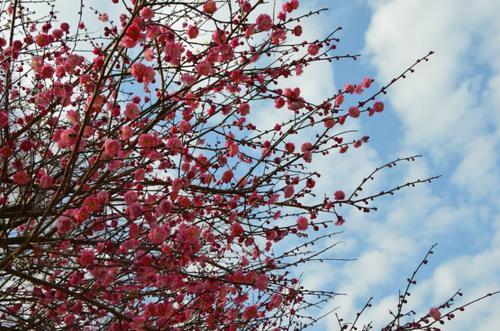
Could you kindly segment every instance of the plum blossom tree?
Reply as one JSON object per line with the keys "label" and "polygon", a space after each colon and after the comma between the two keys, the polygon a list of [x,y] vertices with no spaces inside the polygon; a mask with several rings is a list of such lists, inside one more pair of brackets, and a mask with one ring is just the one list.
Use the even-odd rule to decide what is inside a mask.
{"label": "plum blossom tree", "polygon": [[[283,82],[298,76],[314,62],[356,59],[358,55],[336,54],[336,29],[322,40],[306,40],[301,37],[307,19],[323,10],[301,13],[298,0],[271,5],[259,0],[194,0],[190,1],[112,0],[113,11],[93,10],[100,25],[89,27],[82,17],[86,1],[78,1],[79,21],[66,23],[49,0],[42,14],[30,11],[34,0],[1,1],[0,32],[0,303],[0,326],[4,329],[57,330],[208,330],[279,330],[300,329],[318,320],[307,315],[307,309],[334,297],[337,293],[304,289],[291,268],[312,260],[334,246],[314,252],[306,248],[329,238],[346,221],[339,212],[339,206],[351,206],[365,212],[374,211],[371,200],[435,178],[417,179],[374,195],[364,194],[363,186],[382,170],[419,156],[398,159],[376,169],[351,193],[335,187],[320,199],[315,187],[320,175],[308,166],[316,158],[335,158],[334,153],[346,153],[367,143],[369,138],[343,130],[344,123],[383,112],[384,104],[377,98],[398,80],[411,72],[427,55],[379,90],[372,91],[370,77],[346,85],[319,104],[303,98],[300,87],[283,88]],[[257,123],[256,112],[280,113],[277,123]],[[427,314],[436,321],[445,317],[436,306]],[[283,244],[295,237],[297,244],[290,248]]]}

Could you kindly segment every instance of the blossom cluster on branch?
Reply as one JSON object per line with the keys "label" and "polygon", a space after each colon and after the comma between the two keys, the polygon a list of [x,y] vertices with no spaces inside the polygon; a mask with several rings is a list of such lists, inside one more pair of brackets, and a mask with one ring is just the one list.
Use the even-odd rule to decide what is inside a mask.
{"label": "blossom cluster on branch", "polygon": [[[314,319],[306,316],[307,308],[336,296],[334,292],[305,290],[290,268],[314,259],[320,253],[304,248],[331,237],[345,221],[337,207],[349,205],[366,212],[376,209],[369,203],[376,198],[433,178],[419,179],[373,195],[362,195],[362,186],[380,170],[416,157],[395,160],[374,171],[350,194],[337,187],[319,199],[315,187],[320,174],[310,170],[308,164],[318,158],[335,158],[335,153],[346,153],[367,143],[368,138],[343,130],[344,123],[382,112],[385,105],[377,98],[430,53],[380,90],[372,91],[372,79],[366,78],[346,85],[319,104],[305,99],[299,86],[283,88],[283,82],[298,76],[314,62],[356,59],[357,55],[336,54],[336,29],[322,40],[306,40],[301,36],[309,18],[323,11],[301,13],[298,0],[291,0],[273,7],[260,0],[189,1],[113,0],[118,16],[95,10],[100,26],[88,28],[82,17],[86,1],[79,2],[79,22],[66,22],[57,13],[57,7],[47,7],[41,16],[30,11],[30,0],[2,2],[0,38],[0,279],[0,327],[45,330],[107,329],[112,330],[278,330],[299,329]],[[281,113],[277,123],[258,123],[256,113]],[[292,249],[274,248],[293,235],[300,244]]]}

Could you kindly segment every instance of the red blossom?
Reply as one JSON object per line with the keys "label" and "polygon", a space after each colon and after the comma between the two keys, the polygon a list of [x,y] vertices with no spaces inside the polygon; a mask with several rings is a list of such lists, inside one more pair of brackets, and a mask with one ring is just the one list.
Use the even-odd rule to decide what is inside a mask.
{"label": "red blossom", "polygon": [[243,317],[245,320],[249,320],[256,317],[258,312],[257,307],[256,305],[251,305],[246,308],[243,313]]}
{"label": "red blossom", "polygon": [[152,19],[155,15],[154,11],[150,8],[148,7],[144,7],[140,12],[141,17],[146,20],[151,19]]}
{"label": "red blossom", "polygon": [[106,153],[112,157],[118,155],[119,151],[120,153],[121,146],[119,141],[115,139],[109,139],[105,142],[104,146]]}
{"label": "red blossom", "polygon": [[200,75],[205,76],[209,76],[212,70],[211,63],[205,60],[197,64],[195,68],[196,68],[196,72]]}
{"label": "red blossom", "polygon": [[430,309],[428,314],[435,320],[439,320],[441,317],[441,313],[439,309],[435,307],[430,308]]}
{"label": "red blossom", "polygon": [[39,35],[35,37],[35,41],[38,46],[41,47],[45,47],[52,43],[53,42],[53,38],[51,35],[45,34],[39,34]]}
{"label": "red blossom", "polygon": [[337,107],[341,105],[343,103],[344,99],[343,95],[341,94],[339,94],[335,99],[335,106]]}
{"label": "red blossom", "polygon": [[284,196],[286,199],[291,198],[294,194],[294,187],[293,185],[289,185],[285,187],[284,192]]}
{"label": "red blossom", "polygon": [[146,84],[146,85],[154,81],[155,73],[154,69],[141,63],[136,63],[132,66],[131,73],[134,76],[138,82]]}
{"label": "red blossom", "polygon": [[350,107],[348,112],[350,117],[356,118],[360,116],[360,111],[358,107],[354,106],[353,106],[351,107]]}
{"label": "red blossom", "polygon": [[212,14],[217,10],[217,6],[215,2],[216,1],[208,0],[203,4],[203,11],[208,14]]}
{"label": "red blossom", "polygon": [[319,52],[319,45],[315,44],[312,44],[308,46],[308,54],[312,56],[316,56]]}
{"label": "red blossom", "polygon": [[345,193],[342,191],[336,191],[334,194],[334,196],[335,200],[339,200],[338,201],[346,199],[345,198]]}
{"label": "red blossom", "polygon": [[95,257],[95,255],[93,251],[89,250],[82,250],[78,259],[78,263],[82,265],[83,266],[88,266],[94,263]]}
{"label": "red blossom", "polygon": [[273,24],[272,19],[269,15],[265,14],[261,14],[257,17],[256,22],[256,24],[259,30],[262,31],[268,31],[272,28]]}
{"label": "red blossom", "polygon": [[18,185],[23,186],[28,184],[31,180],[29,173],[25,170],[20,170],[15,173],[12,178],[15,184],[16,183]]}
{"label": "red blossom", "polygon": [[374,103],[373,108],[376,112],[382,112],[384,109],[384,104],[382,102],[378,101]]}
{"label": "red blossom", "polygon": [[308,219],[303,216],[302,216],[297,219],[297,228],[298,230],[303,231],[307,230],[308,226]]}
{"label": "red blossom", "polygon": [[191,39],[193,39],[197,38],[199,34],[199,30],[196,25],[188,25],[187,30],[188,37]]}

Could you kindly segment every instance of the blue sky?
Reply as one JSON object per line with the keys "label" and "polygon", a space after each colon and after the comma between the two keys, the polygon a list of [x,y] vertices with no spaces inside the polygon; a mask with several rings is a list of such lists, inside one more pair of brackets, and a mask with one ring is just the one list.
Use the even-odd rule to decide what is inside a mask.
{"label": "blue sky", "polygon": [[[384,99],[387,107],[382,116],[361,119],[356,128],[371,137],[370,145],[327,165],[316,165],[323,169],[339,169],[323,180],[347,188],[354,187],[369,169],[398,157],[422,153],[424,158],[386,173],[376,181],[374,190],[411,179],[439,174],[444,176],[436,182],[405,191],[394,197],[378,201],[378,214],[363,215],[346,209],[348,221],[341,239],[343,243],[334,256],[359,258],[356,262],[322,264],[308,269],[305,273],[306,285],[331,288],[349,294],[330,304],[330,308],[341,306],[339,312],[349,320],[370,296],[374,296],[374,306],[366,315],[367,319],[380,322],[388,319],[388,309],[395,307],[398,291],[426,251],[435,242],[439,243],[431,262],[422,273],[409,306],[425,314],[431,306],[438,305],[460,287],[464,292],[464,301],[500,288],[500,248],[499,181],[500,75],[500,2],[493,0],[475,1],[474,5],[464,0],[383,0],[327,1],[301,1],[308,7],[328,7],[331,11],[308,26],[318,33],[326,33],[325,27],[343,26],[339,52],[362,53],[362,59],[353,63],[335,63],[331,69],[330,85],[340,87],[349,82],[356,82],[366,75],[374,77],[378,84],[384,84],[430,50],[436,51],[430,62],[417,67],[416,73],[397,84]],[[495,297],[457,316],[444,330],[496,330],[500,324],[500,298]],[[314,329],[320,330],[337,330],[333,315]],[[318,68],[316,75],[326,72],[326,68]],[[311,89],[312,97],[322,97],[317,92]]]}
{"label": "blue sky", "polygon": [[[462,287],[465,301],[500,288],[500,219],[498,198],[500,191],[500,105],[500,1],[492,0],[451,0],[301,0],[301,9],[306,11],[313,8],[328,7],[328,12],[309,21],[304,27],[306,36],[314,40],[339,25],[343,27],[338,53],[362,53],[361,60],[314,65],[307,68],[300,81],[291,82],[301,86],[303,96],[320,101],[347,83],[357,83],[367,75],[376,79],[376,87],[387,82],[431,49],[436,52],[429,63],[421,64],[415,73],[397,84],[384,99],[387,109],[380,115],[354,122],[350,126],[371,137],[370,143],[352,153],[314,162],[312,166],[324,174],[318,187],[326,192],[341,188],[347,191],[356,187],[360,180],[374,168],[391,160],[416,154],[424,155],[417,161],[385,172],[374,181],[370,190],[377,191],[413,179],[443,174],[438,181],[404,191],[394,197],[377,200],[378,213],[366,215],[346,208],[344,233],[336,239],[343,242],[332,253],[332,257],[357,258],[355,262],[332,262],[308,266],[304,273],[305,286],[333,290],[349,294],[332,302],[324,311],[340,306],[338,312],[350,320],[369,297],[374,295],[374,306],[365,314],[366,319],[375,321],[375,327],[388,320],[388,309],[395,307],[396,294],[432,243],[440,243],[430,263],[422,273],[408,306],[424,314],[431,306],[438,305],[456,290]],[[465,331],[487,331],[496,330],[500,324],[500,295],[477,305],[458,316],[444,330]],[[315,330],[337,330],[333,315],[316,326]],[[72,12],[70,1],[59,1],[61,12]]]}

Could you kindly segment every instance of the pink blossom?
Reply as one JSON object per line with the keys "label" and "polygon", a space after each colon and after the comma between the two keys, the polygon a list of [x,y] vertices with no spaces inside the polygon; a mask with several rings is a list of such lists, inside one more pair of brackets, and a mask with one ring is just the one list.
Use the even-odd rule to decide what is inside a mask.
{"label": "pink blossom", "polygon": [[104,205],[108,203],[109,201],[110,196],[109,192],[103,191],[99,192],[96,196],[98,200],[100,205]]}
{"label": "pink blossom", "polygon": [[161,227],[156,227],[149,231],[148,237],[151,241],[152,243],[156,244],[160,244],[164,243],[168,235],[166,231]]}
{"label": "pink blossom", "polygon": [[344,224],[345,223],[345,219],[341,216],[339,216],[341,215],[337,216],[337,221],[335,223],[336,226],[340,226]]}
{"label": "pink blossom", "polygon": [[126,108],[124,113],[128,120],[134,120],[138,118],[140,114],[140,110],[139,106],[135,103],[130,102],[126,104]]}
{"label": "pink blossom", "polygon": [[71,325],[75,320],[75,315],[73,314],[71,314],[64,317],[64,321],[66,325]]}
{"label": "pink blossom", "polygon": [[53,66],[46,64],[47,65],[43,65],[43,66],[41,69],[40,73],[42,77],[42,78],[49,79],[47,78],[52,78],[55,72],[55,68]]}
{"label": "pink blossom", "polygon": [[4,128],[8,126],[8,114],[4,111],[0,111],[0,128]]}
{"label": "pink blossom", "polygon": [[264,274],[260,274],[256,276],[255,281],[255,287],[258,289],[262,291],[264,291],[267,289],[269,281],[267,276]]}
{"label": "pink blossom", "polygon": [[250,38],[251,34],[252,36],[256,31],[256,25],[254,24],[249,25],[246,29],[244,35],[246,39]]}
{"label": "pink blossom", "polygon": [[182,236],[187,243],[192,244],[198,244],[199,242],[199,235],[200,231],[198,227],[199,226],[192,225],[182,231]]}
{"label": "pink blossom", "polygon": [[107,139],[105,143],[104,144],[104,148],[107,154],[112,157],[117,156],[121,149],[121,145],[119,141],[115,139]]}
{"label": "pink blossom", "polygon": [[40,47],[44,47],[49,45],[49,44],[53,42],[53,38],[51,35],[45,34],[40,34],[36,36],[35,39],[36,44]]}
{"label": "pink blossom", "polygon": [[26,170],[20,170],[15,173],[12,178],[15,184],[22,186],[26,185],[30,182],[31,178],[29,174]]}
{"label": "pink blossom", "polygon": [[146,20],[151,19],[153,18],[155,14],[153,10],[152,9],[148,7],[144,7],[140,12],[141,17]]}
{"label": "pink blossom", "polygon": [[191,131],[191,125],[189,121],[182,120],[179,124],[178,127],[180,132],[186,133]]}
{"label": "pink blossom", "polygon": [[257,18],[256,22],[257,26],[260,31],[267,31],[271,29],[273,24],[272,19],[268,14],[260,14]]}
{"label": "pink blossom", "polygon": [[131,40],[136,42],[137,40],[141,38],[141,29],[137,23],[134,23],[128,27],[125,34],[127,38]]}
{"label": "pink blossom", "polygon": [[66,116],[69,122],[73,124],[76,124],[80,122],[79,113],[75,110],[69,110],[66,112]]}
{"label": "pink blossom", "polygon": [[349,111],[349,116],[354,117],[352,118],[356,118],[360,116],[360,111],[358,107],[354,106],[352,106],[351,108],[350,106],[348,113]]}
{"label": "pink blossom", "polygon": [[308,221],[306,217],[302,216],[297,219],[297,229],[301,231],[303,231],[307,230],[308,226]]}
{"label": "pink blossom", "polygon": [[340,201],[340,200],[344,200],[345,198],[345,194],[344,192],[339,190],[334,193],[334,196],[335,200]]}
{"label": "pink blossom", "polygon": [[371,78],[367,77],[366,76],[363,80],[362,84],[365,88],[369,88],[371,85],[373,81]]}
{"label": "pink blossom", "polygon": [[69,32],[70,25],[66,22],[64,22],[60,24],[60,26],[61,30],[67,33]]}
{"label": "pink blossom", "polygon": [[146,84],[146,85],[154,81],[154,79],[155,73],[153,68],[149,66],[147,66],[141,63],[134,63],[132,66],[131,73],[136,79],[138,82]]}
{"label": "pink blossom", "polygon": [[250,107],[248,103],[244,102],[245,103],[240,104],[238,110],[239,113],[244,116],[248,115],[249,111],[250,111]]}
{"label": "pink blossom", "polygon": [[82,250],[78,259],[78,263],[83,266],[87,266],[91,265],[94,261],[95,257],[94,252],[90,250]]}
{"label": "pink blossom", "polygon": [[227,147],[229,148],[229,152],[228,153],[230,157],[232,157],[236,156],[239,152],[239,148],[237,144],[236,143],[232,143]]}
{"label": "pink blossom", "polygon": [[203,76],[209,76],[212,70],[211,64],[208,61],[204,60],[203,60],[195,66],[195,69],[197,73]]}
{"label": "pink blossom", "polygon": [[346,84],[344,88],[344,89],[346,93],[350,93],[350,94],[354,92],[355,88],[352,84]]}
{"label": "pink blossom", "polygon": [[122,41],[122,46],[126,48],[134,48],[137,44],[138,43],[137,40],[128,37],[124,37]]}
{"label": "pink blossom", "polygon": [[49,188],[53,185],[53,181],[54,182],[52,177],[48,175],[42,175],[42,177],[40,177],[39,183],[41,187],[45,189]]}
{"label": "pink blossom", "polygon": [[147,61],[151,61],[154,60],[155,56],[155,54],[152,48],[147,48],[144,53],[144,57]]}
{"label": "pink blossom", "polygon": [[428,314],[435,320],[439,320],[441,317],[441,313],[439,309],[435,307],[430,308],[430,309]]}
{"label": "pink blossom", "polygon": [[67,146],[71,146],[75,145],[78,139],[78,133],[73,129],[65,129],[61,134],[61,139],[63,143]]}
{"label": "pink blossom", "polygon": [[85,206],[90,210],[88,211],[94,212],[100,209],[100,203],[96,196],[92,195],[87,197],[86,197],[84,201],[84,206]]}
{"label": "pink blossom", "polygon": [[299,64],[297,64],[295,70],[297,76],[298,76],[302,75],[303,71],[303,65]]}
{"label": "pink blossom", "polygon": [[83,207],[77,209],[75,213],[75,217],[76,221],[80,223],[85,221],[85,220],[89,218],[90,214],[90,211],[88,207],[84,206],[81,206]]}
{"label": "pink blossom", "polygon": [[72,227],[72,222],[70,218],[66,216],[60,216],[57,221],[57,225],[58,233],[63,234],[67,233],[67,232],[71,231]]}
{"label": "pink blossom", "polygon": [[187,34],[190,39],[196,39],[199,34],[199,29],[194,25],[188,25],[187,30]]}
{"label": "pink blossom", "polygon": [[284,190],[284,197],[288,199],[289,198],[293,196],[294,192],[294,186],[292,185],[287,185]]}
{"label": "pink blossom", "polygon": [[145,176],[146,170],[142,168],[141,168],[134,171],[134,180],[137,181],[141,181],[143,180]]}
{"label": "pink blossom", "polygon": [[344,96],[341,94],[339,94],[335,99],[335,107],[336,107],[340,106],[343,102],[344,100]]}
{"label": "pink blossom", "polygon": [[334,127],[335,123],[336,123],[334,118],[332,117],[327,117],[326,119],[325,117],[324,123],[325,127],[330,128]]}
{"label": "pink blossom", "polygon": [[182,74],[180,78],[181,78],[181,82],[182,82],[188,86],[191,86],[195,84],[197,80],[196,77],[187,73],[183,73],[185,74]]}
{"label": "pink blossom", "polygon": [[286,88],[284,93],[287,98],[288,98],[287,103],[287,105],[288,109],[293,110],[298,110],[304,107],[304,99],[300,97],[301,89],[297,87],[295,88]]}
{"label": "pink blossom", "polygon": [[243,313],[243,318],[246,320],[248,320],[256,317],[257,315],[257,307],[256,305],[252,305],[247,307],[246,308]]}
{"label": "pink blossom", "polygon": [[295,26],[293,30],[293,34],[296,36],[301,36],[303,31],[301,26],[299,25],[297,26]]}
{"label": "pink blossom", "polygon": [[267,309],[270,310],[277,308],[280,306],[283,300],[283,296],[281,294],[277,293],[275,293],[271,298],[270,302]]}
{"label": "pink blossom", "polygon": [[170,63],[175,64],[179,64],[181,56],[184,51],[184,48],[182,44],[177,42],[169,42],[164,50],[165,55],[166,53],[166,60]]}
{"label": "pink blossom", "polygon": [[275,103],[274,103],[276,108],[278,109],[282,108],[285,104],[286,103],[284,99],[280,97],[279,97],[275,99]]}
{"label": "pink blossom", "polygon": [[[212,40],[219,46],[221,46],[227,43],[227,32],[223,30],[218,29],[216,30],[215,30],[212,36]],[[215,49],[213,53],[215,53],[218,51],[216,50]]]}
{"label": "pink blossom", "polygon": [[316,44],[311,44],[310,46],[309,44],[308,50],[308,54],[312,56],[316,56],[319,52],[319,46]]}
{"label": "pink blossom", "polygon": [[109,15],[106,13],[103,13],[99,14],[99,18],[98,16],[99,21],[104,22],[108,22],[109,18]]}
{"label": "pink blossom", "polygon": [[182,151],[183,147],[182,141],[178,138],[176,137],[172,137],[166,140],[166,146],[169,150],[172,155],[176,155],[178,153]]}
{"label": "pink blossom", "polygon": [[217,9],[217,7],[215,1],[209,0],[203,4],[203,11],[207,14],[213,14]]}
{"label": "pink blossom", "polygon": [[236,222],[231,225],[231,236],[236,237],[241,236],[244,232],[244,230],[240,223]]}
{"label": "pink blossom", "polygon": [[221,180],[224,183],[229,183],[233,177],[234,175],[232,171],[230,170],[228,170],[223,173]]}
{"label": "pink blossom", "polygon": [[301,147],[301,150],[304,154],[305,152],[309,152],[313,149],[313,145],[310,142],[307,142],[303,143]]}
{"label": "pink blossom", "polygon": [[184,181],[180,178],[175,178],[172,183],[172,190],[177,192],[181,190],[184,185]]}
{"label": "pink blossom", "polygon": [[124,199],[127,204],[129,205],[133,203],[138,201],[138,196],[137,192],[133,191],[127,191],[123,196]]}
{"label": "pink blossom", "polygon": [[72,72],[75,67],[79,66],[84,62],[84,58],[83,57],[76,54],[69,54],[67,58],[64,63],[64,67],[66,71],[71,72]]}
{"label": "pink blossom", "polygon": [[155,138],[152,134],[146,133],[145,134],[141,134],[138,139],[138,145],[143,148],[150,148],[155,147]]}
{"label": "pink blossom", "polygon": [[120,138],[123,140],[127,141],[132,137],[133,133],[133,131],[131,127],[127,126],[124,126],[120,128]]}
{"label": "pink blossom", "polygon": [[379,101],[378,101],[374,103],[373,108],[376,112],[382,112],[384,109],[384,103]]}
{"label": "pink blossom", "polygon": [[141,214],[142,215],[144,210],[143,209],[142,205],[138,202],[135,202],[130,204],[126,211],[130,220],[134,220],[138,218]]}

